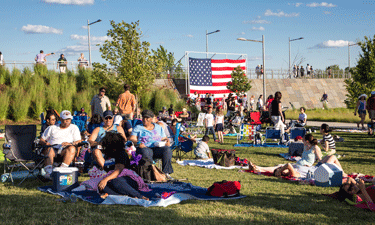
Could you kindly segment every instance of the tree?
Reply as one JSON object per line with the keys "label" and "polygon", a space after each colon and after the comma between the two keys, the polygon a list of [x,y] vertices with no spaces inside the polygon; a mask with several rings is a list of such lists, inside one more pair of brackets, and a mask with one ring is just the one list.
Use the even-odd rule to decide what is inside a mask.
{"label": "tree", "polygon": [[160,65],[154,62],[156,61],[155,56],[152,56],[149,50],[150,43],[145,41],[141,42],[142,31],[138,28],[139,24],[139,21],[130,23],[130,24],[123,21],[119,23],[115,23],[114,21],[110,21],[112,29],[108,30],[107,34],[111,39],[106,41],[100,48],[101,56],[104,59],[110,64],[111,68],[107,68],[107,64],[94,63],[94,74],[95,83],[100,85],[107,84],[113,84],[117,87],[113,90],[112,85],[107,87],[113,96],[117,96],[123,90],[117,86],[125,83],[129,84],[132,92],[135,94],[137,99],[139,94],[154,82],[155,76],[158,71],[160,71]]}
{"label": "tree", "polygon": [[370,92],[375,89],[375,34],[373,39],[366,36],[364,38],[365,40],[357,43],[363,52],[359,55],[359,59],[356,67],[350,69],[350,73],[353,74],[351,78],[345,80],[346,86],[347,92],[348,90],[347,98],[345,101],[347,107],[351,108],[355,107],[358,97],[362,94],[366,94],[369,96]]}
{"label": "tree", "polygon": [[246,77],[245,72],[240,68],[242,67],[238,66],[231,72],[232,81],[228,82],[227,85],[227,89],[228,89],[232,92],[236,93],[237,96],[243,94],[251,89],[251,81]]}

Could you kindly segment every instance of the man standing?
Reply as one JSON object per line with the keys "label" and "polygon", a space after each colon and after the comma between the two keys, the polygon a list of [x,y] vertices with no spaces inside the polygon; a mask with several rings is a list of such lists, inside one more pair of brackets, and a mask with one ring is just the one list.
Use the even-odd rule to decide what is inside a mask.
{"label": "man standing", "polygon": [[37,64],[44,64],[46,61],[45,57],[50,56],[48,55],[52,55],[55,53],[44,54],[44,51],[42,50],[40,50],[40,53],[36,55],[35,60]]}
{"label": "man standing", "polygon": [[116,106],[118,106],[120,111],[121,115],[126,117],[126,118],[131,120],[133,119],[133,115],[136,107],[136,103],[135,96],[129,92],[130,87],[128,84],[124,84],[124,93],[120,94],[116,103]]}
{"label": "man standing", "polygon": [[307,77],[309,77],[310,76],[311,68],[309,64],[308,63],[306,69],[307,73]]}
{"label": "man standing", "polygon": [[47,157],[44,169],[46,173],[45,177],[49,179],[52,172],[52,166],[55,158],[58,154],[63,157],[63,162],[60,167],[68,167],[72,162],[75,156],[76,150],[75,145],[81,142],[81,137],[79,129],[75,124],[71,124],[72,116],[70,111],[65,110],[60,113],[61,124],[51,125],[46,129],[42,135],[39,143],[42,145],[56,145],[56,146],[45,149],[44,153]]}
{"label": "man standing", "polygon": [[61,54],[59,60],[58,58],[57,66],[60,71],[60,73],[64,73],[66,72],[67,64],[67,60],[64,56],[64,54]]}
{"label": "man standing", "polygon": [[91,101],[90,106],[91,104],[91,108],[92,116],[95,114],[100,114],[98,115],[103,116],[103,112],[108,111],[106,110],[111,110],[111,105],[109,99],[105,94],[106,91],[104,87],[101,87],[99,90],[99,94],[95,95]]}
{"label": "man standing", "polygon": [[369,119],[370,119],[372,124],[374,124],[375,120],[375,91],[372,91],[371,94],[372,95],[368,98],[366,106],[367,109],[369,114]]}

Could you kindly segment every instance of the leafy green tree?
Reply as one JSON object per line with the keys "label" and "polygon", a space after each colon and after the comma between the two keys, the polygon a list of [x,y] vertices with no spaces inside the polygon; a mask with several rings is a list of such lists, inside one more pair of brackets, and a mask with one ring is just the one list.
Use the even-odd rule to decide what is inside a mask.
{"label": "leafy green tree", "polygon": [[131,91],[135,94],[137,99],[140,93],[154,82],[155,76],[158,71],[160,71],[160,65],[156,63],[156,57],[152,56],[149,49],[150,43],[145,41],[141,41],[142,33],[139,27],[139,21],[130,23],[130,24],[123,21],[119,23],[115,23],[114,21],[110,21],[112,29],[108,30],[107,35],[112,39],[104,41],[106,42],[100,47],[101,57],[109,63],[110,67],[109,69],[106,64],[94,63],[94,83],[101,85],[106,84],[109,91],[115,99],[124,89],[118,87],[119,84],[127,83],[131,86]]}
{"label": "leafy green tree", "polygon": [[251,89],[251,81],[246,77],[245,72],[241,69],[240,65],[233,70],[231,74],[232,78],[232,81],[228,82],[227,85],[227,89],[228,89],[232,92],[236,93],[237,97],[238,96],[245,93]]}
{"label": "leafy green tree", "polygon": [[369,96],[370,92],[375,89],[375,34],[373,39],[366,36],[364,38],[365,40],[357,43],[363,52],[359,55],[359,59],[356,67],[350,69],[351,74],[352,74],[351,78],[345,80],[346,86],[347,92],[348,90],[347,98],[345,102],[348,108],[354,108],[356,104],[358,97],[362,94],[366,94]]}

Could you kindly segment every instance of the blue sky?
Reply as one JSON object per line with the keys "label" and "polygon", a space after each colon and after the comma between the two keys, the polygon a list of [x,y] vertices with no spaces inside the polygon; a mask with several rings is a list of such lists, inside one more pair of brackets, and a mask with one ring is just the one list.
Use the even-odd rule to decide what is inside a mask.
{"label": "blue sky", "polygon": [[[218,0],[212,1],[202,0],[41,0],[0,0],[2,4],[0,26],[1,37],[0,50],[4,56],[4,61],[33,61],[40,49],[47,53],[52,52],[58,53],[48,58],[49,61],[57,60],[57,55],[64,52],[68,61],[76,61],[82,51],[88,59],[87,34],[86,24],[88,19],[92,22],[98,19],[103,21],[90,27],[92,43],[101,43],[107,39],[106,33],[111,27],[109,21],[119,22],[123,20],[128,23],[139,20],[144,35],[142,39],[151,43],[151,48],[155,49],[162,44],[167,50],[174,53],[176,60],[182,57],[186,51],[206,52],[206,30],[210,31],[221,30],[209,36],[209,52],[248,54],[248,66],[252,68],[261,63],[262,49],[261,43],[237,41],[239,37],[258,40],[265,35],[266,59],[266,67],[274,69],[288,69],[288,39],[303,37],[305,39],[292,42],[292,61],[297,53],[305,58],[304,66],[308,63],[316,69],[323,69],[330,65],[337,64],[342,68],[348,67],[348,44],[363,40],[365,36],[374,37],[374,17],[375,1],[330,1],[326,2],[302,1],[284,1],[248,0],[226,1]],[[355,66],[361,48],[353,45],[350,49],[351,59],[351,67]],[[92,61],[104,62],[97,47],[92,47]],[[195,57],[205,57],[204,54],[191,54]],[[215,56],[216,60],[224,56]]]}

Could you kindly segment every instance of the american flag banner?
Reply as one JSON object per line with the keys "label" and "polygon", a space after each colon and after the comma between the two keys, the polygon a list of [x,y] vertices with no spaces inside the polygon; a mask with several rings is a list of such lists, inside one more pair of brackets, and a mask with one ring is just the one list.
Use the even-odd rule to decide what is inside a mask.
{"label": "american flag banner", "polygon": [[240,66],[246,73],[246,59],[235,60],[227,59],[207,59],[189,58],[189,78],[190,94],[194,94],[194,92],[205,95],[207,93],[214,94],[214,98],[222,98],[225,94],[227,97],[230,92],[226,87],[227,82],[231,81],[231,74],[234,68]]}

